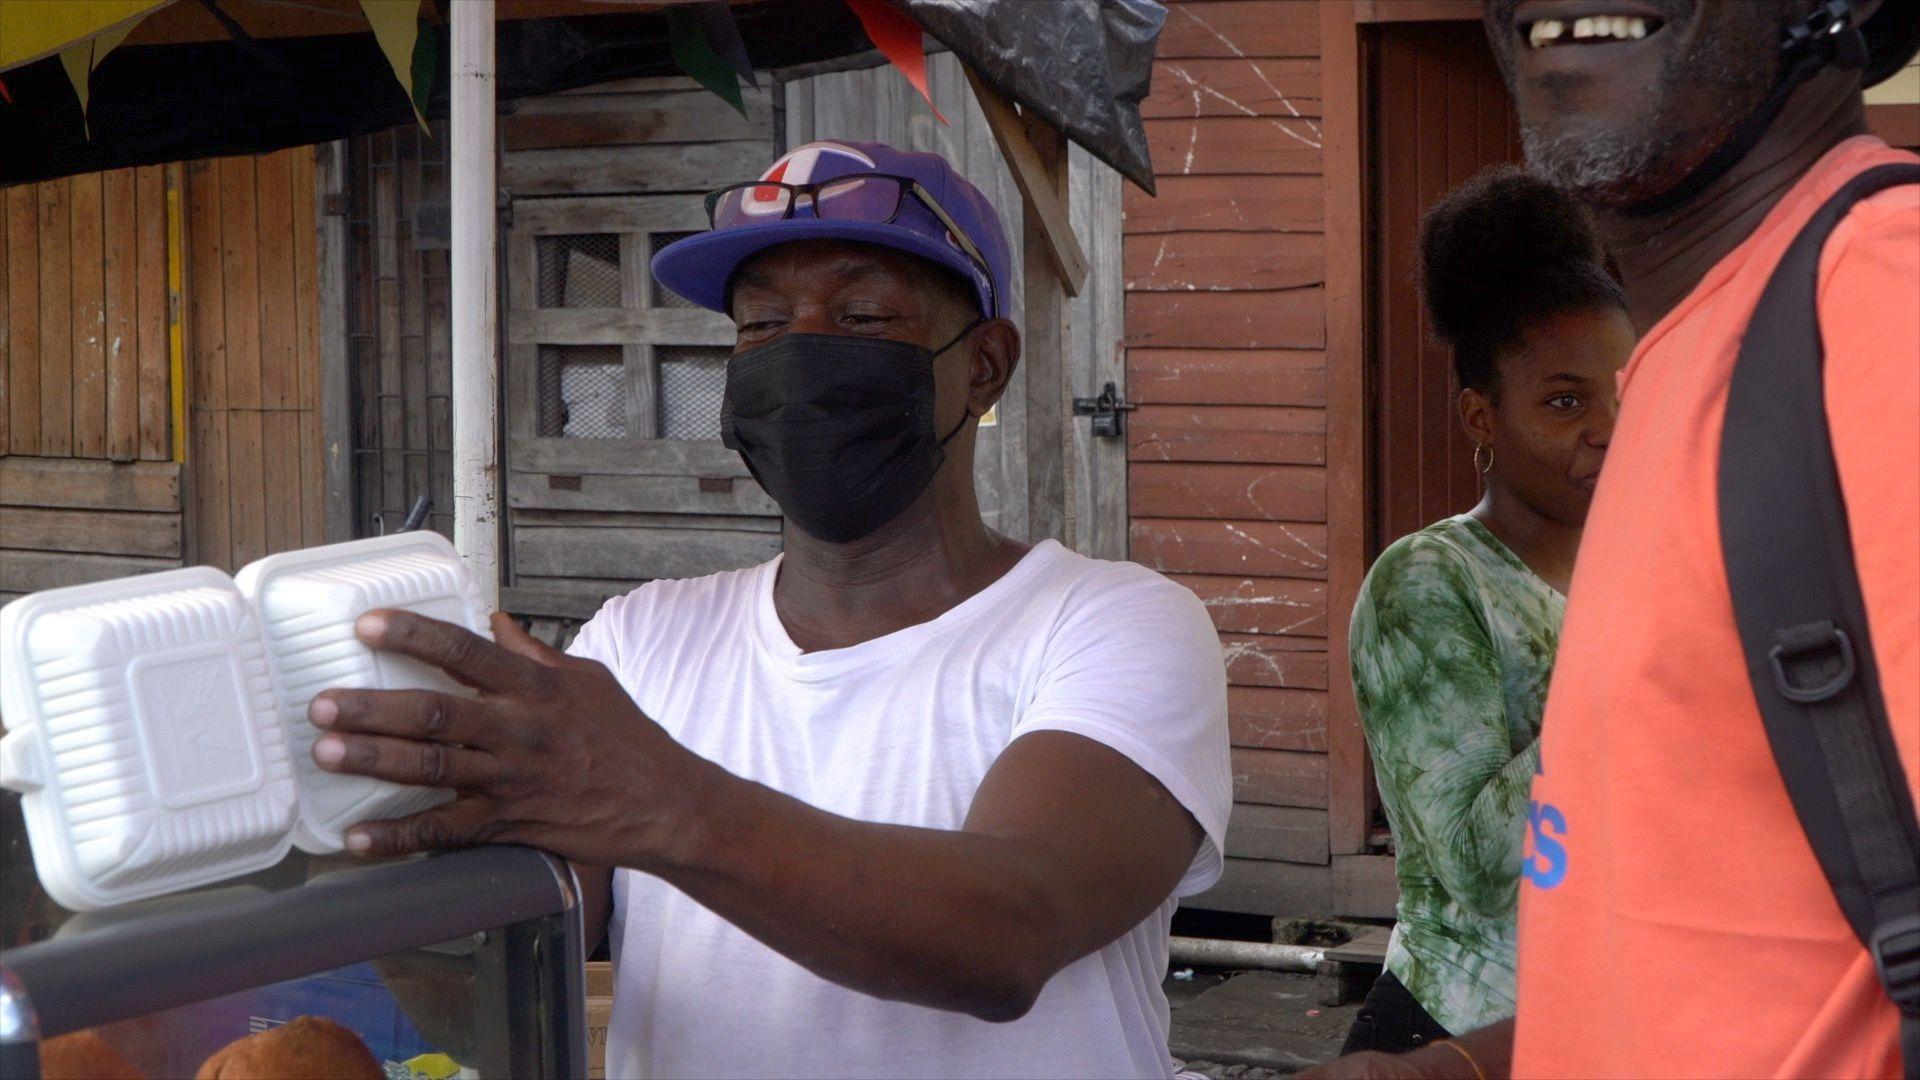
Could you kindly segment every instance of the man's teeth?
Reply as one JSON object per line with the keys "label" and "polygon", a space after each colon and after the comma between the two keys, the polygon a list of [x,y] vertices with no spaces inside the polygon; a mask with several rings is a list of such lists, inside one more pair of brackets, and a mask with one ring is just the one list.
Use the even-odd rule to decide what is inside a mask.
{"label": "man's teeth", "polygon": [[1569,28],[1573,40],[1603,39],[1636,40],[1646,37],[1649,31],[1645,18],[1629,16],[1602,16],[1580,17],[1569,26],[1561,20],[1541,20],[1532,24],[1529,33],[1529,44],[1535,49],[1567,40]]}

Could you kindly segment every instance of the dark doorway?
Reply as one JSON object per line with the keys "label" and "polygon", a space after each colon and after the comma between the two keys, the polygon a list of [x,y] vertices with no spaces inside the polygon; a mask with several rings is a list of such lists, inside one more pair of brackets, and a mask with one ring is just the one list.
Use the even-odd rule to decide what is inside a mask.
{"label": "dark doorway", "polygon": [[1513,112],[1478,21],[1381,24],[1366,39],[1365,69],[1367,149],[1367,350],[1369,361],[1370,446],[1369,450],[1370,560],[1394,540],[1440,518],[1469,509],[1479,498],[1478,480],[1471,463],[1472,448],[1459,429],[1449,350],[1433,341],[1417,288],[1419,218],[1439,197],[1489,164],[1520,160],[1518,134]]}

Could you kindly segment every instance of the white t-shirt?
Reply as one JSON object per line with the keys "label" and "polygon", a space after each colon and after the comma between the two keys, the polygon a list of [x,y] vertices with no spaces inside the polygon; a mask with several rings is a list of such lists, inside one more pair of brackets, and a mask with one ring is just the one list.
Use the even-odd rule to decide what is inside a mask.
{"label": "white t-shirt", "polygon": [[[1190,592],[1135,564],[1091,560],[1047,540],[996,582],[935,619],[846,649],[802,653],[776,616],[771,593],[780,561],[699,579],[653,582],[610,602],[582,629],[571,650],[610,667],[643,710],[685,746],[731,771],[827,811],[864,821],[958,830],[984,775],[1011,740],[1037,729],[1073,732],[1114,748],[1159,780],[1201,825],[1207,838],[1174,895],[1196,894],[1218,880],[1231,795],[1224,666],[1217,638],[1204,608]],[[1122,937],[1057,973],[1022,1019],[999,1025],[954,1012],[883,1000],[825,981],[752,938],[658,878],[623,869],[615,875],[612,936],[617,975],[607,1057],[608,1077],[1168,1077],[1168,1006],[1161,991],[1174,898]]]}

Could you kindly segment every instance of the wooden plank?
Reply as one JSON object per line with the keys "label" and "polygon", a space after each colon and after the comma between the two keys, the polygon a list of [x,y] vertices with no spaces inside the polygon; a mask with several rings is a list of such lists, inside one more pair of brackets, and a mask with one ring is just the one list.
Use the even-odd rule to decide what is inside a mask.
{"label": "wooden plank", "polygon": [[266,428],[283,426],[277,419],[271,425],[258,409],[229,409],[225,415],[230,488],[227,492],[231,525],[231,570],[271,553],[268,538],[268,483],[275,478],[267,463]]}
{"label": "wooden plank", "polygon": [[1223,406],[1177,406],[1141,405],[1128,424],[1129,453],[1132,461],[1257,462],[1276,464],[1317,465],[1324,464],[1327,414],[1317,409]]}
{"label": "wooden plank", "polygon": [[0,192],[0,198],[4,198],[9,237],[4,269],[9,297],[7,351],[4,361],[9,389],[7,406],[9,414],[8,441],[0,449],[12,454],[38,454],[40,449],[40,384],[39,225],[37,185],[21,184]]}
{"label": "wooden plank", "polygon": [[155,557],[177,560],[181,557],[181,516],[177,513],[149,513],[10,507],[0,514],[0,548]]}
{"label": "wooden plank", "polygon": [[[256,178],[255,182],[257,223],[256,258],[258,309],[260,404],[264,408],[285,409],[298,405],[297,300],[293,251],[295,228],[292,212],[291,155],[306,149],[259,155],[255,160]],[[299,232],[311,232],[311,225],[301,221]]]}
{"label": "wooden plank", "polygon": [[72,303],[70,308],[73,375],[73,452],[76,457],[101,458],[107,457],[107,367],[105,343],[105,262],[103,228],[103,174],[96,172],[70,177],[69,203]]}
{"label": "wooden plank", "polygon": [[1324,642],[1313,639],[1281,636],[1222,634],[1222,641],[1230,684],[1238,686],[1317,690],[1326,690],[1328,683],[1328,665]]}
{"label": "wooden plank", "polygon": [[1325,352],[1317,350],[1208,350],[1136,348],[1128,350],[1128,398],[1139,404],[1217,404],[1321,407],[1326,404]]}
{"label": "wooden plank", "polygon": [[321,349],[319,337],[318,233],[321,225],[316,213],[316,147],[292,149],[289,172],[290,224],[292,235],[294,345],[296,350],[294,400],[300,411],[298,441],[300,544],[315,545],[326,541],[326,468],[323,444]]}
{"label": "wooden plank", "polygon": [[[1329,609],[1342,615],[1329,620],[1328,650],[1345,672],[1350,613],[1366,568],[1366,448],[1368,444],[1364,334],[1362,136],[1359,107],[1361,94],[1357,28],[1347,4],[1319,4],[1323,58],[1325,222],[1328,257],[1326,280],[1326,351],[1329,413],[1341,421],[1331,425],[1327,444],[1329,520],[1328,527]],[[1330,850],[1341,855],[1363,852],[1373,807],[1367,776],[1367,752],[1349,677],[1330,679],[1328,703]]]}
{"label": "wooden plank", "polygon": [[171,428],[171,362],[169,324],[167,169],[174,167],[154,165],[133,169],[136,243],[134,301],[136,377],[137,455],[144,460],[164,460],[172,457]]}
{"label": "wooden plank", "polygon": [[264,550],[268,553],[297,549],[305,543],[303,532],[300,444],[304,434],[301,422],[305,413],[288,411],[261,413],[261,499],[264,521],[263,536]]}
{"label": "wooden plank", "polygon": [[1169,3],[1168,15],[1156,49],[1157,58],[1222,58],[1314,57],[1319,54],[1318,4],[1298,2],[1275,3],[1270,0],[1218,0],[1206,3]]}
{"label": "wooden plank", "polygon": [[189,459],[193,469],[188,534],[192,561],[231,570],[237,569],[245,560],[234,559],[232,500],[224,481],[230,470],[228,422],[231,414],[223,410],[203,410],[195,413],[189,429]]}
{"label": "wooden plank", "polygon": [[[1120,257],[1124,241],[1121,186],[1123,181],[1119,174],[1077,145],[1070,149],[1070,208],[1076,229],[1087,242],[1090,272],[1081,296],[1071,302],[1068,313],[1070,347],[1066,359],[1066,380],[1072,398],[1095,398],[1111,383],[1125,396],[1124,283]],[[1091,421],[1076,419],[1068,425],[1066,496],[1070,502],[1072,547],[1090,557],[1118,560],[1127,558],[1127,520],[1128,464],[1125,439],[1094,434]]]}
{"label": "wooden plank", "polygon": [[558,582],[551,584],[509,586],[501,589],[501,609],[514,615],[584,620],[592,618],[610,597],[623,594],[631,587],[613,587],[583,582]]}
{"label": "wooden plank", "polygon": [[1332,858],[1334,897],[1334,913],[1345,916],[1363,918],[1394,918],[1397,913],[1398,884],[1395,872],[1395,858],[1384,855],[1343,855]]}
{"label": "wooden plank", "polygon": [[764,139],[771,123],[771,99],[768,90],[744,89],[745,117],[705,88],[644,95],[557,95],[514,101],[511,112],[499,119],[498,135],[501,149],[507,152],[573,147],[631,146],[654,143],[691,143]]}
{"label": "wooden plank", "polygon": [[[347,309],[347,225],[344,213],[302,213],[295,219],[315,221],[313,262],[316,352],[309,362],[317,370],[318,390],[314,403],[321,421],[317,447],[322,459],[323,507],[323,540],[331,543],[353,538],[353,451]],[[345,199],[348,142],[341,140],[316,146],[314,208],[326,206],[329,199]]]}
{"label": "wooden plank", "polygon": [[1125,303],[1128,346],[1162,346],[1186,348],[1286,348],[1319,349],[1325,344],[1323,288],[1313,286],[1278,291],[1217,293],[1195,292],[1129,292]]}
{"label": "wooden plank", "polygon": [[774,156],[771,141],[738,141],[732,142],[523,151],[505,157],[500,187],[513,195],[566,195],[629,192],[704,191],[725,182],[723,178],[754,178]]}
{"label": "wooden plank", "polygon": [[696,308],[674,309],[596,309],[526,308],[511,310],[507,341],[513,344],[648,345],[733,346],[736,340],[736,329],[731,319],[720,313]]}
{"label": "wooden plank", "polygon": [[778,534],[664,529],[540,528],[518,527],[511,534],[516,571],[533,575],[647,579],[692,577],[755,565],[770,559],[781,550]]}
{"label": "wooden plank", "polygon": [[1482,19],[1482,0],[1353,0],[1354,20],[1361,23],[1461,21],[1477,23]]}
{"label": "wooden plank", "polygon": [[1221,632],[1284,635],[1325,638],[1328,617],[1324,583],[1318,581],[1264,577],[1201,575],[1174,575],[1173,580],[1194,591],[1206,607]]}
{"label": "wooden plank", "polygon": [[141,238],[137,225],[137,205],[134,169],[121,169],[102,174],[103,298],[102,322],[105,369],[105,456],[118,461],[138,460],[140,432],[139,401],[139,342],[137,326],[137,275]]}
{"label": "wooden plank", "polygon": [[[217,411],[225,408],[227,400],[224,268],[222,262],[222,194],[217,160],[201,160],[186,164],[184,203],[184,251],[186,262],[186,279],[183,298],[187,311],[188,363],[191,387],[189,401],[195,410]],[[218,475],[224,483],[224,465]]]}
{"label": "wooden plank", "polygon": [[1324,249],[1319,234],[1219,232],[1149,234],[1127,238],[1124,249],[1125,287],[1130,291],[1157,292],[1213,292],[1282,290],[1321,284],[1324,276]]}
{"label": "wooden plank", "polygon": [[1154,160],[1178,176],[1237,175],[1319,175],[1323,170],[1321,143],[1305,120],[1222,116],[1143,121],[1149,150]]}
{"label": "wooden plank", "polygon": [[181,468],[175,463],[134,463],[120,464],[98,461],[10,456],[0,458],[0,507],[55,507],[156,512],[178,512],[181,508]]}
{"label": "wooden plank", "polygon": [[1331,867],[1251,859],[1228,858],[1221,880],[1205,892],[1180,900],[1181,907],[1201,910],[1277,916],[1323,916],[1333,913],[1333,876]]}
{"label": "wooden plank", "polygon": [[615,509],[637,512],[723,514],[779,517],[779,507],[759,486],[750,479],[705,479],[694,476],[581,474],[563,475],[509,472],[507,499],[510,508],[593,511]]}
{"label": "wooden plank", "polygon": [[1231,752],[1234,795],[1235,802],[1275,806],[1326,808],[1327,757],[1323,754],[1234,747]]}
{"label": "wooden plank", "polygon": [[[1242,58],[1156,60],[1150,93],[1140,106],[1143,118],[1190,118],[1194,116],[1259,116],[1288,120],[1319,117],[1321,81],[1319,60],[1304,58],[1262,60],[1258,67]],[[1306,132],[1313,131],[1304,125],[1293,125]]]}
{"label": "wooden plank", "polygon": [[984,114],[987,124],[1022,196],[1030,233],[1035,231],[1044,242],[1041,247],[1068,296],[1077,296],[1084,284],[1088,269],[1085,253],[1075,235],[1066,204],[1066,165],[1064,144],[1059,134],[1036,115],[1017,113],[1012,103],[968,68],[964,70]]}
{"label": "wooden plank", "polygon": [[49,456],[70,456],[73,448],[73,406],[71,236],[69,205],[70,179],[38,183],[39,300],[40,304],[40,453]]}
{"label": "wooden plank", "polygon": [[1189,519],[1135,519],[1132,523],[1132,551],[1134,560],[1163,572],[1296,577],[1319,579],[1326,575],[1326,527],[1321,525],[1247,521],[1242,522]]}
{"label": "wooden plank", "polygon": [[1246,176],[1235,175],[1211,176],[1156,176],[1157,196],[1150,196],[1129,185],[1125,193],[1127,235],[1181,231],[1314,232],[1321,230],[1324,213],[1323,180],[1315,175]]}
{"label": "wooden plank", "polygon": [[522,473],[575,475],[593,474],[750,479],[750,473],[737,453],[711,441],[671,440],[591,440],[557,438],[525,438],[509,440],[508,469]]}
{"label": "wooden plank", "polygon": [[[527,235],[571,234],[601,232],[685,232],[703,230],[708,223],[700,201],[679,196],[584,196],[560,200],[528,200],[514,204],[513,232]],[[530,293],[523,306],[532,307]],[[520,305],[519,294],[515,294],[515,304]]]}
{"label": "wooden plank", "polygon": [[[223,278],[226,345],[226,406],[230,409],[258,409],[265,403],[262,391],[260,262],[259,199],[255,158],[233,156],[217,162],[221,192],[221,230],[220,254]],[[258,461],[245,463],[251,469]]]}
{"label": "wooden plank", "polygon": [[1324,522],[1327,514],[1325,472],[1318,467],[1212,463],[1138,462],[1130,473],[1129,504],[1133,516]]}
{"label": "wooden plank", "polygon": [[1289,807],[1243,804],[1235,806],[1227,830],[1225,852],[1229,857],[1257,859],[1326,866],[1329,861],[1326,814],[1323,810]]}
{"label": "wooden plank", "polygon": [[1232,745],[1262,748],[1318,752],[1326,752],[1326,693],[1310,689],[1232,686],[1228,692],[1230,732]]}
{"label": "wooden plank", "polygon": [[98,555],[0,549],[0,590],[22,593],[80,584],[178,567],[179,560],[110,555]]}
{"label": "wooden plank", "polygon": [[589,511],[526,509],[515,512],[512,519],[516,524],[534,527],[564,527],[617,529],[713,530],[717,531],[781,534],[783,526],[779,518],[714,514],[665,512],[630,512],[625,509],[609,510],[604,507]]}

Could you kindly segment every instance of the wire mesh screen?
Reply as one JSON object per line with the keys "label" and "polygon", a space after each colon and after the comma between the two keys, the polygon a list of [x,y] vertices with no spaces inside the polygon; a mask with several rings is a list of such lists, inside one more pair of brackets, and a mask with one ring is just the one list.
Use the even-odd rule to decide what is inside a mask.
{"label": "wire mesh screen", "polygon": [[[655,281],[652,288],[652,306],[657,308],[680,309],[692,308],[696,306]],[[665,232],[649,234],[649,260],[669,244],[695,234],[691,232]]]}
{"label": "wire mesh screen", "polygon": [[661,437],[671,439],[720,439],[720,414],[725,385],[725,368],[730,350],[724,347],[706,346],[661,346],[654,349],[659,375],[659,431]]}
{"label": "wire mesh screen", "polygon": [[538,303],[541,308],[617,308],[622,306],[621,274],[618,236],[614,234],[545,235],[537,238]]}
{"label": "wire mesh screen", "polygon": [[540,435],[595,439],[624,438],[628,435],[626,400],[626,373],[621,346],[541,345],[538,351],[538,423]]}

